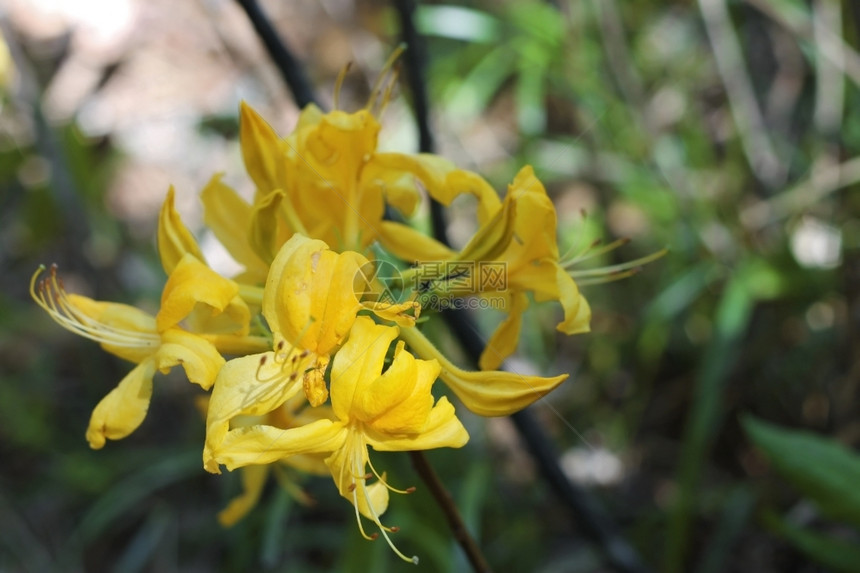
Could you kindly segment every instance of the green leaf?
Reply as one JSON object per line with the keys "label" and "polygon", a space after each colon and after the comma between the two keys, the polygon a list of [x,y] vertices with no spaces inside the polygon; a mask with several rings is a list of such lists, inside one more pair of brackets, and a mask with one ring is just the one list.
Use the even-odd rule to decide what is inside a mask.
{"label": "green leaf", "polygon": [[832,439],[827,439],[808,432],[787,430],[756,419],[751,416],[744,416],[742,423],[751,440],[762,450],[773,465],[774,470],[815,502],[823,513],[835,519],[843,520],[860,527],[860,473],[860,456]]}
{"label": "green leaf", "polygon": [[835,571],[850,573],[857,572],[857,565],[860,561],[860,549],[857,544],[812,532],[789,523],[772,513],[765,514],[765,524],[778,533],[785,537],[798,549],[810,558]]}

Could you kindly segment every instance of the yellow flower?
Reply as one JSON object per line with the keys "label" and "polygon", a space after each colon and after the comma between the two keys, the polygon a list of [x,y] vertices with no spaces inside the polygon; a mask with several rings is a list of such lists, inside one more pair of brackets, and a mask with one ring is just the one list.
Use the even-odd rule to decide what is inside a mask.
{"label": "yellow flower", "polygon": [[[354,252],[335,253],[323,242],[296,234],[282,246],[271,266],[263,294],[262,313],[272,333],[272,350],[240,357],[230,361],[222,368],[209,406],[204,464],[209,471],[218,471],[214,452],[230,429],[231,420],[238,414],[257,416],[263,415],[279,407],[302,389],[311,406],[319,406],[327,400],[328,394],[324,376],[332,355],[344,341],[354,325],[358,312],[365,307],[356,295],[358,285],[363,289],[361,268],[370,263],[361,255]],[[409,304],[392,306],[377,313],[383,318],[390,319],[392,312]]]}
{"label": "yellow flower", "polygon": [[246,168],[257,189],[254,205],[255,224],[267,230],[268,245],[255,242],[255,250],[262,259],[269,260],[285,239],[296,233],[325,241],[334,251],[355,250],[362,252],[378,238],[386,203],[406,214],[412,213],[420,200],[419,185],[431,189],[443,183],[447,173],[454,169],[453,164],[436,156],[378,152],[377,147],[380,124],[373,110],[378,98],[383,100],[378,108],[384,108],[388,92],[377,85],[366,108],[350,113],[340,110],[324,113],[314,105],[307,106],[301,114],[295,130],[282,140],[257,112],[243,102],[240,112],[240,139]]}
{"label": "yellow flower", "polygon": [[[384,235],[390,241],[382,243],[408,260],[427,261],[469,262],[474,273],[471,292],[457,291],[460,296],[476,294],[503,298],[508,315],[493,334],[480,358],[481,370],[494,370],[516,350],[522,323],[522,314],[528,306],[528,292],[538,301],[557,300],[562,306],[565,316],[556,329],[569,335],[589,331],[590,309],[571,275],[560,261],[556,237],[557,218],[554,206],[530,166],[526,166],[518,174],[508,188],[504,201],[500,200],[488,183],[477,175],[460,171],[451,174],[444,188],[457,191],[453,194],[442,195],[436,198],[447,205],[457,193],[468,193],[477,197],[479,202],[478,217],[479,229],[462,251],[455,252],[429,238],[417,239],[415,233],[396,223],[386,223]],[[440,276],[434,281],[419,286],[444,296],[453,295]],[[490,263],[496,267],[497,273],[478,273],[478,263]],[[413,273],[412,277],[421,277],[422,271],[420,265]],[[433,259],[427,258],[421,251],[433,253]],[[400,238],[394,245],[390,240],[393,235]]]}
{"label": "yellow flower", "polygon": [[[453,407],[444,396],[434,403],[430,389],[440,370],[437,361],[417,360],[398,342],[391,364],[383,374],[382,369],[391,343],[398,335],[398,328],[378,325],[366,316],[355,320],[348,339],[335,356],[331,371],[331,401],[336,420],[319,420],[297,428],[284,429],[266,425],[231,429],[210,442],[211,464],[206,468],[218,472],[217,463],[225,464],[229,470],[251,464],[265,464],[300,454],[330,454],[325,460],[341,495],[353,503],[360,529],[366,538],[359,515],[363,515],[375,523],[393,550],[404,560],[417,562],[417,558],[408,558],[395,547],[387,534],[397,530],[383,525],[379,517],[387,508],[389,486],[369,461],[368,446],[380,451],[403,451],[462,446],[468,439],[468,434],[455,415]],[[232,415],[243,415],[249,408],[256,411],[256,406],[245,399],[245,393],[254,385],[239,378],[219,376],[213,392],[210,417],[224,418],[222,408],[216,401],[235,404]],[[367,483],[374,475],[380,480],[372,485]],[[221,394],[229,394],[232,398],[221,399]],[[230,366],[229,362],[222,371],[222,375]],[[367,473],[368,464],[372,473]]]}
{"label": "yellow flower", "polygon": [[[94,409],[86,435],[91,447],[97,449],[103,447],[106,439],[120,439],[130,434],[141,424],[147,412],[152,392],[152,380],[156,371],[167,372],[176,364],[183,367],[190,381],[208,390],[224,362],[216,345],[224,340],[228,346],[243,346],[231,340],[243,340],[247,330],[248,310],[237,297],[238,285],[219,276],[191,255],[187,253],[175,266],[164,288],[160,310],[155,317],[129,305],[97,301],[83,296],[67,293],[53,266],[47,279],[37,282],[43,268],[34,273],[31,283],[31,294],[36,301],[58,324],[75,333],[100,343],[105,350],[138,365]],[[196,334],[182,328],[179,323],[196,312],[211,318],[227,317],[224,324],[231,324],[235,334]],[[254,346],[252,341],[244,346]]]}
{"label": "yellow flower", "polygon": [[[508,189],[504,204],[516,203],[517,215],[514,225],[514,238],[497,260],[504,263],[507,280],[503,292],[509,301],[508,315],[489,340],[480,360],[481,369],[488,370],[497,369],[504,359],[515,351],[521,328],[521,316],[528,303],[526,292],[532,292],[537,302],[552,300],[560,302],[564,311],[564,318],[557,326],[557,330],[569,335],[590,331],[591,312],[586,299],[581,295],[573,277],[560,265],[556,234],[557,219],[555,209],[542,184],[536,177],[531,166],[526,166],[518,174]],[[478,287],[481,292],[492,292],[492,286],[484,283]]]}
{"label": "yellow flower", "polygon": [[364,284],[366,270],[371,263],[364,256],[352,251],[337,253],[329,249],[325,242],[296,234],[283,245],[271,265],[263,296],[263,314],[272,332],[275,347],[294,346],[309,354],[308,361],[314,365],[303,373],[304,390],[312,405],[317,406],[328,398],[323,376],[332,353],[343,342],[351,328],[360,309],[367,308],[382,318],[405,324],[414,324],[415,318],[404,313],[418,308],[412,303],[381,305],[370,302],[363,304],[358,295],[374,285]]}

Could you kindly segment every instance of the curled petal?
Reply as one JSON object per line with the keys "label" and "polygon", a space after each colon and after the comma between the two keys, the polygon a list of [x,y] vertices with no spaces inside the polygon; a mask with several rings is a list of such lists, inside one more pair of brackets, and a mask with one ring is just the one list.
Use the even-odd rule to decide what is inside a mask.
{"label": "curled petal", "polygon": [[242,335],[247,334],[250,320],[250,312],[243,300],[238,297],[239,287],[235,282],[220,276],[191,254],[186,254],[179,262],[170,275],[162,293],[161,308],[156,318],[158,330],[162,332],[177,325],[181,321],[190,316],[199,304],[209,308],[203,311],[211,316],[222,315],[227,324],[218,325],[220,329]]}
{"label": "curled petal", "polygon": [[168,330],[162,334],[162,343],[155,355],[155,362],[157,369],[165,373],[174,366],[181,365],[184,369],[189,380],[207,390],[211,387],[225,362],[223,358],[212,343],[192,333],[177,328]]}
{"label": "curled petal", "polygon": [[551,377],[527,376],[511,372],[497,371],[470,372],[457,369],[442,369],[441,378],[455,393],[468,409],[481,416],[506,416],[523,409],[547,394],[567,378],[567,374]]}
{"label": "curled petal", "polygon": [[508,315],[497,328],[486,345],[480,357],[479,364],[481,370],[495,370],[499,368],[504,360],[516,351],[522,324],[522,315],[528,305],[528,297],[523,293],[517,292],[508,297],[509,305],[507,309]]}
{"label": "curled petal", "polygon": [[106,439],[119,440],[131,434],[143,421],[148,410],[152,393],[152,381],[156,368],[154,360],[146,359],[138,365],[107,395],[98,404],[92,414],[86,436],[91,448],[100,449],[104,446]]}
{"label": "curled petal", "polygon": [[471,372],[460,369],[452,363],[427,340],[421,332],[414,328],[403,328],[400,335],[410,346],[415,353],[425,358],[436,358],[442,367],[440,377],[454,392],[467,408],[478,415],[487,416],[502,416],[509,415],[526,407],[552,390],[568,377],[567,374],[551,377],[527,376],[511,372],[497,371]]}
{"label": "curled petal", "polygon": [[434,403],[431,388],[439,373],[440,368],[437,361],[416,360],[410,353],[403,350],[402,341],[396,350],[394,359],[388,369],[382,375],[363,382],[355,394],[351,414],[353,418],[361,421],[378,431],[390,434],[414,433],[423,432]]}
{"label": "curled petal", "polygon": [[437,155],[427,154],[410,155],[398,153],[375,153],[362,172],[363,181],[377,185],[382,189],[386,202],[408,216],[412,214],[421,198],[418,192],[418,180],[432,197],[443,196],[447,194],[446,181],[448,174],[456,169],[453,163]]}
{"label": "curled petal", "polygon": [[398,327],[388,327],[375,324],[369,317],[359,317],[354,324],[348,340],[340,349],[334,357],[331,373],[331,392],[332,408],[340,420],[351,420],[353,406],[358,394],[367,390],[370,384],[380,376],[389,347],[398,334]]}
{"label": "curled petal", "polygon": [[[574,280],[567,274],[565,270],[559,267],[557,271],[557,286],[559,294],[558,299],[564,309],[564,320],[557,325],[558,330],[568,335],[582,333],[590,331],[591,310],[587,300],[581,294]],[[540,293],[536,293],[536,299],[541,301]]]}
{"label": "curled petal", "polygon": [[423,450],[444,447],[459,448],[466,444],[469,438],[468,433],[460,421],[456,416],[454,407],[444,395],[437,402],[426,419],[424,427],[418,433],[397,435],[381,434],[370,429],[367,433],[367,443],[379,451],[404,451]]}

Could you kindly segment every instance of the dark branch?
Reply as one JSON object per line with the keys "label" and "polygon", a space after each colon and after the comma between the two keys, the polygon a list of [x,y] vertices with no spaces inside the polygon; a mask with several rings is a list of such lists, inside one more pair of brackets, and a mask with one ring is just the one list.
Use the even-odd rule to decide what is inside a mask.
{"label": "dark branch", "polygon": [[444,513],[455,538],[463,549],[475,573],[489,573],[491,570],[477,544],[468,531],[452,498],[442,483],[435,471],[429,463],[424,453],[419,451],[412,451],[410,454],[414,468],[430,491],[437,503]]}
{"label": "dark branch", "polygon": [[[417,4],[414,0],[393,0],[392,4],[398,12],[402,35],[402,41],[407,45],[407,49],[403,56],[404,60],[407,81],[412,98],[412,103],[419,134],[419,151],[423,153],[433,153],[435,149],[435,143],[429,123],[429,102],[426,83],[424,79],[427,60],[425,45],[415,26],[414,18]],[[443,206],[437,201],[431,198],[431,219],[434,236],[446,246],[450,246],[448,240]]]}
{"label": "dark branch", "polygon": [[298,107],[303,108],[311,103],[319,103],[302,67],[289,50],[276,31],[256,0],[237,0],[238,4],[243,8],[270,56],[280,72],[285,82],[289,88]]}

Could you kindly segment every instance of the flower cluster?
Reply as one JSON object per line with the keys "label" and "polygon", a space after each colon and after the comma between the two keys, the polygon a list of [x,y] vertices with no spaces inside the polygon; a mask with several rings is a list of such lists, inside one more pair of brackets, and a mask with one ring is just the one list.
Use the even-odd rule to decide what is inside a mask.
{"label": "flower cluster", "polygon": [[[243,160],[257,191],[249,203],[216,176],[201,191],[205,223],[244,270],[230,279],[210,269],[199,245],[174,208],[174,190],[169,190],[158,219],[158,250],[167,279],[156,316],[127,305],[97,301],[67,292],[55,268],[34,274],[31,289],[34,298],[61,326],[98,342],[106,350],[136,365],[95,408],[85,436],[93,449],[129,435],[145,420],[156,374],[181,365],[190,381],[208,391],[203,465],[211,473],[242,468],[245,491],[220,514],[223,524],[235,523],[256,503],[268,472],[286,465],[311,474],[331,474],[339,493],[353,505],[360,529],[367,539],[382,535],[401,558],[413,561],[397,549],[381,519],[394,489],[373,466],[368,451],[408,451],[463,446],[469,437],[447,397],[434,398],[431,388],[440,379],[468,410],[484,416],[504,416],[520,410],[551,391],[568,376],[524,376],[497,369],[515,350],[528,301],[558,301],[564,313],[557,330],[570,335],[589,330],[590,310],[556,244],[556,210],[530,166],[520,170],[502,199],[483,178],[435,155],[378,151],[379,117],[393,85],[380,80],[366,108],[353,113],[338,110],[326,113],[312,105],[303,111],[293,132],[282,139],[249,105],[241,105],[240,134]],[[462,370],[441,353],[419,330],[423,299],[429,293],[444,295],[456,280],[462,296],[501,298],[506,316],[488,342],[477,372]],[[461,250],[452,249],[404,223],[421,203],[423,191],[445,206],[464,193],[477,199],[477,231]],[[491,274],[463,277],[489,263],[503,263],[504,281]],[[414,281],[443,263],[466,271]],[[382,261],[398,271],[398,276],[380,276]],[[380,533],[364,534],[363,517],[373,522]]]}

